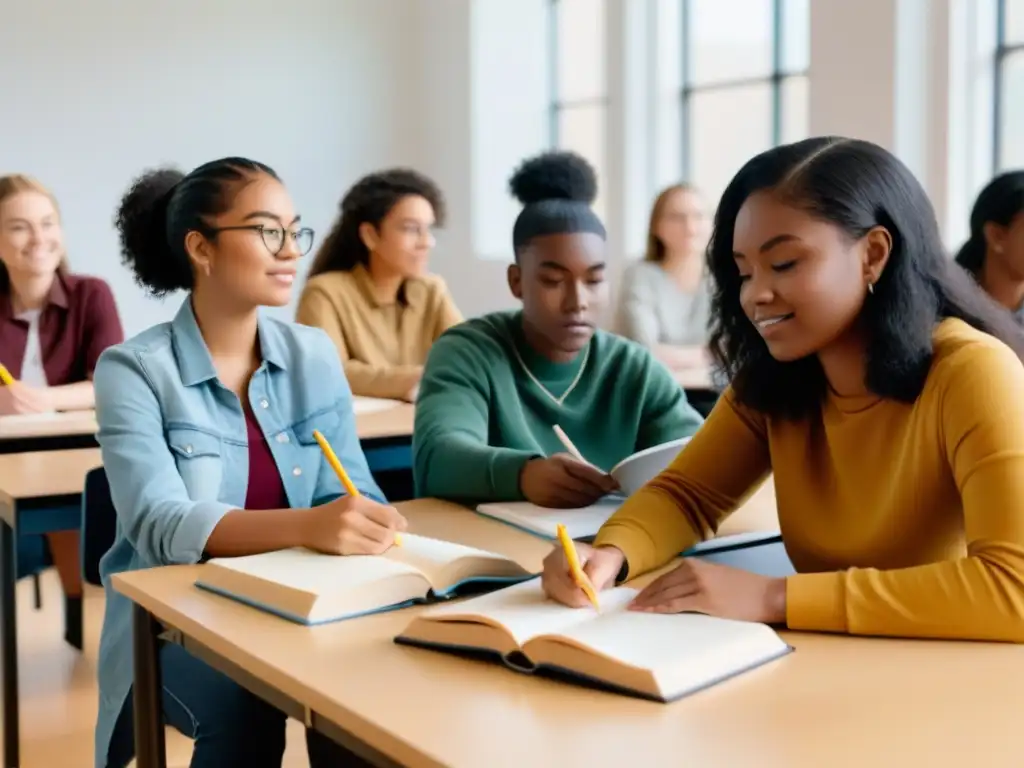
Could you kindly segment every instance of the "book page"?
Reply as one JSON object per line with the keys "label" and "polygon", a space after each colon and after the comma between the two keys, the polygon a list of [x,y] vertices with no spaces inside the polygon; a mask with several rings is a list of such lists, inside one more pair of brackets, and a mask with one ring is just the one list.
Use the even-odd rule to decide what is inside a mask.
{"label": "book page", "polygon": [[[406,575],[416,572],[407,565],[385,557],[352,555],[348,556],[337,556],[318,553],[307,549],[296,548],[250,556],[211,559],[209,563],[228,570],[234,571],[315,595],[329,594],[340,589],[346,590],[354,589],[398,575]],[[429,585],[424,583],[424,595]]]}
{"label": "book page", "polygon": [[571,628],[577,628],[596,620],[606,611],[617,612],[636,595],[635,589],[615,588],[603,591],[599,596],[602,614],[598,614],[594,607],[570,608],[551,600],[544,594],[539,577],[525,582],[478,597],[437,607],[423,614],[423,619],[455,621],[484,621],[505,629],[518,645],[523,645],[532,637],[542,634],[566,633]]}
{"label": "book page", "polygon": [[657,614],[625,610],[627,601],[616,610],[608,611],[592,621],[563,628],[557,632],[544,633],[549,637],[559,636],[600,655],[639,669],[663,671],[681,663],[696,663],[707,668],[717,665],[736,653],[737,645],[748,646],[752,638],[767,636],[773,630],[762,625],[723,619],[695,613]]}
{"label": "book page", "polygon": [[586,507],[569,509],[555,509],[543,507],[527,502],[488,503],[480,505],[477,510],[481,514],[503,521],[553,540],[557,537],[557,527],[560,523],[565,525],[570,538],[575,539],[593,537],[598,530],[619,507],[623,499],[616,497],[612,497]]}
{"label": "book page", "polygon": [[406,565],[422,573],[436,589],[445,589],[452,581],[471,576],[500,576],[525,573],[524,569],[501,555],[452,542],[406,533],[402,533],[402,546],[392,546],[383,557],[389,560]]}
{"label": "book page", "polygon": [[361,396],[353,396],[353,411],[356,415],[372,413],[390,410],[400,405],[400,401],[394,400]]}

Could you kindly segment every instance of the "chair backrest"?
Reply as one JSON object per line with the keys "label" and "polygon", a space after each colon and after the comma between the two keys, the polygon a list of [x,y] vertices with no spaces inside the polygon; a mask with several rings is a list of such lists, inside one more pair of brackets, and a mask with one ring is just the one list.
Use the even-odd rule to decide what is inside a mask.
{"label": "chair backrest", "polygon": [[107,477],[103,468],[99,467],[90,471],[86,476],[82,500],[81,537],[83,578],[89,584],[102,585],[99,567],[100,560],[113,544],[116,534],[116,512],[112,501]]}

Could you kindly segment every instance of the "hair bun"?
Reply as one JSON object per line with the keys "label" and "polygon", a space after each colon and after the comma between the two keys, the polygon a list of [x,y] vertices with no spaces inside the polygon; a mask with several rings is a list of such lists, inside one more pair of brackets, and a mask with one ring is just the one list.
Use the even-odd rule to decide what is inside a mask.
{"label": "hair bun", "polygon": [[513,174],[509,183],[510,191],[524,206],[545,200],[562,199],[592,204],[597,195],[597,179],[595,170],[588,161],[578,154],[567,151],[552,151],[524,161]]}

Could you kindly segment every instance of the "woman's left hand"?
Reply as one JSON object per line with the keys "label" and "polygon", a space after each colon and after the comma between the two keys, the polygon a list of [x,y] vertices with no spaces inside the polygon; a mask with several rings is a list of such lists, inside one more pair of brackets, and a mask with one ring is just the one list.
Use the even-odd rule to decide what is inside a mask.
{"label": "woman's left hand", "polygon": [[630,610],[658,613],[698,612],[724,618],[773,624],[784,623],[786,618],[786,579],[767,577],[731,567],[686,557],[678,567],[654,580],[636,596],[630,606]]}

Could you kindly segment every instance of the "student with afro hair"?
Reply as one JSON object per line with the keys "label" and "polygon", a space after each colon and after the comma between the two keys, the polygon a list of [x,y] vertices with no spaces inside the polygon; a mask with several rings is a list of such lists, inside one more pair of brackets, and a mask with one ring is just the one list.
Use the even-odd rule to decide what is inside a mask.
{"label": "student with afro hair", "polygon": [[[597,328],[610,297],[606,275],[606,233],[591,204],[596,194],[595,173],[585,160],[571,152],[545,153],[524,163],[511,178],[511,191],[524,205],[513,227],[514,263],[508,267],[508,287],[523,307],[470,320],[443,334],[431,350],[421,384],[413,440],[415,480],[418,494],[468,502],[528,500],[544,507],[582,507],[617,489],[608,471],[621,460],[642,449],[692,435],[703,422],[669,372],[641,345]],[[589,463],[567,456],[552,426],[559,425]]]}
{"label": "student with afro hair", "polygon": [[414,401],[428,351],[440,334],[463,319],[441,278],[427,273],[428,259],[434,245],[433,228],[444,221],[443,194],[431,180],[412,170],[398,168],[371,174],[359,180],[342,198],[339,217],[315,258],[297,309],[297,321],[324,329],[335,344],[353,392],[357,395]]}

